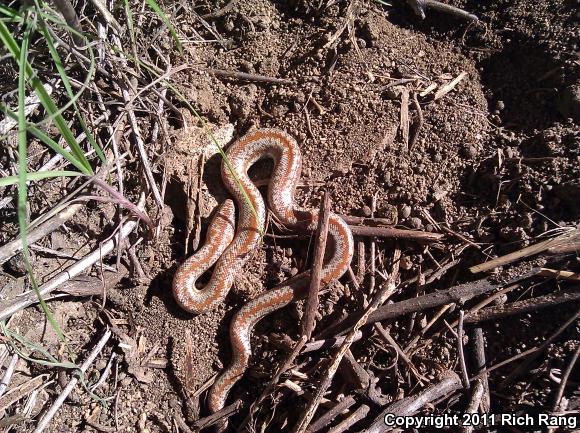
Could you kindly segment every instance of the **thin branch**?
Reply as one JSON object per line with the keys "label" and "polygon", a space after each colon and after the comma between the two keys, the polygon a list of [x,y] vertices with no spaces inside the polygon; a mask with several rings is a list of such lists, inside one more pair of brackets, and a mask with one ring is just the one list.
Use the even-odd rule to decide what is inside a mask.
{"label": "thin branch", "polygon": [[[113,251],[114,247],[131,233],[137,225],[138,220],[132,220],[123,225],[122,229],[113,237],[105,242],[89,254],[54,277],[43,285],[39,287],[40,295],[44,297],[54,291],[63,283],[78,275],[86,269],[98,262],[106,255]],[[0,304],[0,321],[5,320],[20,310],[36,303],[38,299],[35,292],[30,292],[24,296],[20,297],[12,302]],[[140,208],[143,206],[145,199],[142,193],[139,203]]]}
{"label": "thin branch", "polygon": [[[74,204],[64,209],[56,215],[53,218],[27,233],[27,244],[31,245],[49,234],[71,219],[83,206],[82,204]],[[7,261],[16,254],[22,251],[22,243],[20,239],[16,239],[0,247],[0,265]]]}
{"label": "thin branch", "polygon": [[399,400],[385,408],[374,420],[371,426],[360,433],[381,433],[394,430],[385,424],[385,416],[389,414],[396,416],[409,416],[415,414],[426,405],[454,391],[458,390],[462,386],[460,377],[452,371],[448,371],[443,374],[441,379],[438,383],[431,385],[416,395]]}
{"label": "thin branch", "polygon": [[[35,433],[42,433],[48,425],[69,394],[70,394],[79,380],[79,376],[75,375],[69,382],[63,391],[40,420],[34,432]],[[111,330],[107,329],[97,344],[79,368],[81,376],[83,375],[99,354],[103,350],[111,335]]]}
{"label": "thin branch", "polygon": [[4,394],[10,383],[17,364],[19,357],[17,353],[13,354],[13,355],[0,383],[0,398]]}
{"label": "thin branch", "polygon": [[465,323],[475,323],[492,320],[505,317],[512,315],[530,312],[536,310],[554,306],[564,303],[572,303],[580,300],[580,291],[575,290],[554,293],[547,295],[510,303],[503,305],[485,308],[473,314],[468,314],[465,318]]}
{"label": "thin branch", "polygon": [[355,334],[362,326],[366,324],[370,315],[394,293],[396,286],[396,281],[399,275],[400,250],[397,248],[393,255],[393,264],[391,274],[384,285],[373,299],[369,306],[360,318],[351,329],[342,345],[334,356],[330,365],[327,369],[325,375],[308,404],[307,408],[292,431],[298,433],[304,433],[308,427],[317,409],[324,394],[328,388],[344,356],[353,342]]}
{"label": "thin branch", "polygon": [[326,247],[329,226],[330,206],[330,194],[326,191],[320,207],[318,222],[315,238],[314,256],[307,302],[304,317],[302,324],[302,338],[305,342],[309,340],[314,329],[316,313],[318,308],[319,300],[319,294],[321,279],[321,275]]}

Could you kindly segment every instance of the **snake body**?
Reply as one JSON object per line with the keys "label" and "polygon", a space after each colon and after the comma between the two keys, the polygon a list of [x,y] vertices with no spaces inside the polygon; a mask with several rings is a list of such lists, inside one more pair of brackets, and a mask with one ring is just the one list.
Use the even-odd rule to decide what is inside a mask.
{"label": "snake body", "polygon": [[[173,281],[173,293],[179,305],[187,311],[198,314],[212,310],[222,302],[233,284],[236,276],[253,251],[258,245],[265,230],[266,208],[260,193],[248,176],[248,170],[258,159],[271,158],[274,162],[274,167],[268,188],[268,204],[272,213],[284,226],[311,232],[316,229],[318,222],[318,210],[298,208],[294,202],[294,195],[301,171],[301,154],[297,142],[283,131],[272,129],[261,129],[249,133],[233,144],[227,151],[221,172],[224,183],[232,195],[239,209],[239,218],[234,236],[234,207],[231,200],[226,200],[218,210],[208,229],[206,244],[178,268]],[[251,352],[250,339],[252,329],[263,317],[306,295],[311,273],[305,272],[258,296],[247,303],[235,315],[230,326],[230,337],[232,349],[232,360],[228,368],[216,379],[209,393],[208,404],[212,413],[223,408],[229,391],[246,370]],[[321,284],[325,285],[341,276],[347,270],[353,255],[353,241],[351,232],[347,224],[332,212],[329,217],[329,246],[321,274]],[[215,262],[215,267],[209,281],[203,289],[197,289],[194,282]]]}

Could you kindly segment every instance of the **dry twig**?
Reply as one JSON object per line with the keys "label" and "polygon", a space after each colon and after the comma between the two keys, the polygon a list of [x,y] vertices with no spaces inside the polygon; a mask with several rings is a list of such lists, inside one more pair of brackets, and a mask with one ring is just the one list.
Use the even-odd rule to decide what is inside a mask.
{"label": "dry twig", "polygon": [[564,392],[570,376],[575,366],[577,361],[580,354],[580,344],[579,344],[571,358],[569,363],[563,373],[560,384],[554,398],[552,409],[555,413],[561,410],[560,406]]}
{"label": "dry twig", "polygon": [[575,290],[573,291],[564,291],[525,300],[513,302],[508,304],[485,308],[477,312],[468,314],[465,318],[465,323],[476,323],[484,321],[493,320],[516,314],[526,313],[532,311],[553,306],[564,303],[577,302],[580,298],[580,291]]}
{"label": "dry twig", "polygon": [[[485,346],[482,328],[481,327],[477,327],[472,330],[471,335],[473,350],[473,361],[478,374],[486,368],[486,363]],[[483,386],[483,393],[481,399],[481,408],[483,413],[489,413],[491,405],[490,400],[489,383],[487,374],[482,374],[479,379]]]}
{"label": "dry twig", "polygon": [[[407,314],[454,303],[462,304],[473,298],[503,286],[503,284],[498,284],[492,283],[487,279],[482,279],[473,282],[461,284],[444,291],[436,292],[379,307],[376,311],[369,316],[367,323],[372,323],[398,317]],[[326,329],[323,335],[335,335],[342,332],[353,324],[361,315],[360,313],[351,315],[344,321]],[[536,274],[540,270],[534,269],[523,275],[517,277],[507,283],[509,284],[526,279]]]}
{"label": "dry twig", "polygon": [[524,248],[514,252],[494,259],[476,266],[469,268],[472,273],[476,273],[490,270],[500,266],[506,265],[518,260],[532,256],[549,250],[555,248],[561,248],[574,243],[580,239],[580,229],[576,228],[576,229],[569,230],[558,236]]}
{"label": "dry twig", "polygon": [[[40,420],[34,432],[35,433],[42,433],[54,416],[67,397],[76,385],[79,379],[79,376],[73,376],[63,391]],[[89,354],[86,359],[79,368],[79,373],[84,374],[88,368],[103,349],[111,336],[111,332],[108,328],[94,348]]]}
{"label": "dry twig", "polygon": [[396,416],[406,416],[413,415],[426,405],[462,387],[461,380],[457,374],[451,371],[448,371],[442,375],[441,379],[438,383],[431,385],[416,395],[404,398],[390,405],[378,415],[370,426],[360,433],[380,433],[392,431],[394,429],[386,425],[384,421],[387,414],[393,414]]}
{"label": "dry twig", "polygon": [[[73,217],[83,205],[81,204],[73,204],[60,212],[51,219],[31,231],[27,235],[27,241],[28,245],[31,245],[54,231]],[[22,251],[22,241],[18,238],[0,247],[0,265],[7,261],[13,256],[21,251]]]}
{"label": "dry twig", "polygon": [[373,299],[370,305],[351,329],[342,345],[334,356],[331,363],[308,405],[306,410],[300,418],[293,431],[297,433],[304,433],[308,427],[317,409],[321,399],[328,388],[344,356],[351,346],[355,334],[367,321],[370,315],[392,295],[396,287],[396,281],[399,275],[399,270],[400,250],[396,249],[393,255],[393,264],[391,274],[381,289]]}
{"label": "dry twig", "polygon": [[[39,287],[40,295],[44,297],[54,291],[63,283],[78,275],[86,269],[98,262],[113,250],[115,246],[129,235],[137,225],[137,220],[131,220],[123,225],[120,231],[115,234],[115,236],[105,242],[88,255],[58,274],[54,277]],[[0,320],[5,320],[18,311],[37,302],[39,300],[34,292],[29,293],[10,303],[6,303],[0,311]],[[144,205],[144,194],[142,194],[139,203],[139,209]]]}
{"label": "dry twig", "polygon": [[329,226],[330,206],[330,195],[326,190],[320,208],[318,225],[315,237],[314,257],[305,314],[302,324],[302,334],[301,339],[305,342],[309,340],[314,329],[315,323],[316,312],[318,308],[319,300],[319,294],[321,279],[321,275],[326,247]]}
{"label": "dry twig", "polygon": [[20,357],[15,353],[12,357],[8,365],[0,382],[0,398],[7,389],[10,383],[18,361]]}
{"label": "dry twig", "polygon": [[402,240],[413,240],[423,242],[436,242],[441,240],[444,236],[443,234],[413,230],[406,230],[389,227],[351,226],[350,224],[350,228],[354,236],[373,237],[380,237],[397,239]]}
{"label": "dry twig", "polygon": [[315,433],[328,425],[340,414],[347,410],[355,403],[355,399],[351,394],[340,401],[324,414],[317,420],[313,422],[307,430],[306,433]]}
{"label": "dry twig", "polygon": [[235,71],[230,71],[218,69],[208,68],[203,68],[202,70],[207,72],[210,74],[220,77],[239,80],[266,83],[282,85],[294,85],[295,83],[291,80],[273,77],[257,74],[253,74]]}

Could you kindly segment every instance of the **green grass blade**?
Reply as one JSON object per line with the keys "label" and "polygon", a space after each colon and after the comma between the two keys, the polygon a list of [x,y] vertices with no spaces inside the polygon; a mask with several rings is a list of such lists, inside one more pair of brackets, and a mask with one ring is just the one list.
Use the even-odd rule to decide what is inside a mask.
{"label": "green grass blade", "polygon": [[[52,58],[62,80],[68,95],[72,103],[75,114],[88,140],[103,164],[106,164],[106,159],[102,150],[88,128],[76,103],[76,99],[80,96],[79,94],[75,95],[72,88],[68,75],[65,70],[60,57],[56,48],[52,37],[48,30],[46,25],[41,17],[41,31],[44,36]],[[89,50],[91,57],[91,64],[83,87],[87,87],[89,82],[93,77],[95,68],[92,50]]]}
{"label": "green grass blade", "polygon": [[10,19],[10,21],[16,22],[20,22],[22,19],[17,10],[11,8],[3,4],[0,4],[0,14],[4,15]]}
{"label": "green grass blade", "polygon": [[134,23],[132,10],[129,4],[128,0],[124,0],[124,7],[126,12],[127,20],[127,25],[132,44],[135,44]]}
{"label": "green grass blade", "polygon": [[26,230],[27,226],[27,125],[25,110],[26,84],[27,75],[25,72],[28,62],[27,58],[29,42],[31,30],[31,21],[27,21],[18,60],[19,65],[18,88],[18,204],[17,208],[21,242],[23,247],[23,256],[26,269],[30,278],[31,284],[38,297],[41,307],[53,329],[60,339],[64,341],[64,336],[61,330],[41,295],[33,273],[29,255]]}
{"label": "green grass blade", "polygon": [[[78,370],[80,381],[87,392],[92,398],[100,402],[103,406],[107,407],[106,401],[91,391],[87,385],[85,373],[80,370],[80,366],[70,361],[59,361],[48,351],[41,346],[31,341],[24,336],[10,330],[3,320],[0,324],[0,329],[6,337],[8,343],[20,357],[30,362],[55,368],[60,368],[72,370]],[[27,355],[18,345],[14,343],[14,340],[30,351]],[[31,355],[37,352],[44,356],[44,360]]]}
{"label": "green grass blade", "polygon": [[56,105],[40,81],[35,75],[26,57],[24,57],[25,64],[18,63],[22,60],[21,51],[5,24],[0,20],[0,38],[19,65],[20,72],[26,80],[29,80],[32,87],[47,112],[51,117],[76,158],[83,166],[82,172],[92,176],[93,171],[81,148],[76,141],[74,136]]}
{"label": "green grass blade", "polygon": [[149,6],[161,19],[168,28],[171,35],[175,41],[178,49],[181,54],[183,52],[183,48],[181,43],[173,26],[170,21],[166,15],[161,9],[155,0],[145,0]]}
{"label": "green grass blade", "polygon": [[19,56],[15,56],[15,53],[19,53],[19,48],[16,42],[10,33],[3,21],[0,21],[0,37],[5,47],[9,50],[16,60],[18,60]]}
{"label": "green grass blade", "polygon": [[[26,174],[26,182],[45,180],[43,179],[58,177],[70,177],[83,176],[83,174],[79,172],[71,171],[47,171],[43,172],[35,172]],[[19,176],[9,176],[0,178],[0,187],[4,187],[13,185],[19,183]]]}
{"label": "green grass blade", "polygon": [[[27,122],[27,128],[30,133],[40,140],[49,147],[56,152],[60,154],[83,173],[85,172],[85,166],[79,161],[69,152],[61,146],[55,141],[45,133],[33,124]],[[10,110],[6,107],[0,104],[0,111],[14,119],[18,119],[17,114]],[[0,137],[0,142],[3,138],[5,137]]]}

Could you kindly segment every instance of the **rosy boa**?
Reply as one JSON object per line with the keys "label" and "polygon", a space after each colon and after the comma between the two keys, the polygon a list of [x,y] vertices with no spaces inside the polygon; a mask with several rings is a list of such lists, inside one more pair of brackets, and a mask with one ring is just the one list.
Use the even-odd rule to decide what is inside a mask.
{"label": "rosy boa", "polygon": [[[258,159],[271,158],[275,163],[268,189],[268,204],[275,218],[285,226],[311,232],[317,228],[319,210],[298,208],[294,202],[294,193],[301,174],[301,154],[297,142],[285,132],[274,129],[261,129],[249,133],[232,145],[226,152],[228,163],[224,160],[221,171],[224,183],[234,198],[239,209],[239,218],[234,235],[234,203],[227,199],[219,208],[208,229],[206,244],[180,266],[173,279],[173,293],[179,305],[189,312],[200,314],[216,308],[224,299],[247,260],[258,246],[265,229],[266,209],[262,196],[248,176],[248,170]],[[250,338],[253,327],[265,316],[305,296],[309,286],[310,272],[305,272],[258,296],[247,303],[235,315],[230,326],[230,335],[232,350],[232,360],[229,366],[215,381],[210,391],[208,399],[209,408],[212,413],[224,407],[229,391],[246,370],[251,352]],[[329,247],[321,275],[321,285],[325,285],[341,276],[347,270],[353,255],[353,238],[348,226],[337,214],[331,213],[329,219]],[[215,267],[209,281],[202,290],[195,287],[196,280],[215,263]]]}

